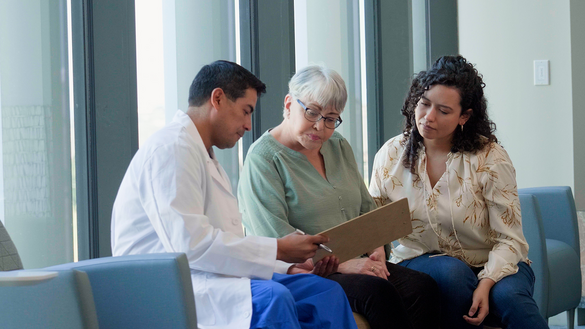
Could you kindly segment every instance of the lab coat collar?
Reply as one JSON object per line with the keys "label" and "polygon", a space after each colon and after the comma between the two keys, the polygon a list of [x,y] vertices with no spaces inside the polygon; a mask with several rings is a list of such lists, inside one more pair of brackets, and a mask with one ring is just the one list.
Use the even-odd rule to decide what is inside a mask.
{"label": "lab coat collar", "polygon": [[208,154],[209,158],[208,156],[207,163],[208,171],[213,178],[214,179],[219,182],[222,187],[233,196],[231,185],[228,178],[223,169],[219,163],[216,159],[214,153],[212,148]]}
{"label": "lab coat collar", "polygon": [[228,192],[233,195],[229,179],[216,159],[213,148],[208,152],[198,131],[194,123],[188,115],[181,110],[178,110],[173,119],[173,121],[177,122],[183,126],[185,130],[193,139],[195,143],[202,153],[206,155],[206,162],[209,174]]}

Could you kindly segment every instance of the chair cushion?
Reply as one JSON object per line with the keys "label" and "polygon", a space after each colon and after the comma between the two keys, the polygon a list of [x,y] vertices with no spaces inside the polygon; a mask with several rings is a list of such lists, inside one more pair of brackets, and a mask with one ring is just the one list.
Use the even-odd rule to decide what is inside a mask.
{"label": "chair cushion", "polygon": [[553,316],[566,310],[576,308],[580,302],[581,296],[581,284],[580,270],[579,266],[580,262],[579,257],[573,248],[564,242],[552,239],[546,239],[548,264],[549,264],[549,300],[548,304],[547,317]]}

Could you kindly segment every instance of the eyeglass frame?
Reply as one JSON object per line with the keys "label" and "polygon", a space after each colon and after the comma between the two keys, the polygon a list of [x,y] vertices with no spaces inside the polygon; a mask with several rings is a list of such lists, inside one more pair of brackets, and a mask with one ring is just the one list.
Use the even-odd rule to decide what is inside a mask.
{"label": "eyeglass frame", "polygon": [[[311,122],[317,123],[323,119],[325,119],[324,123],[324,127],[328,128],[329,129],[336,129],[343,121],[340,116],[337,118],[335,122],[335,126],[332,128],[326,125],[326,121],[329,118],[324,116],[319,113],[318,115],[320,116],[317,120],[313,121],[307,117],[307,111],[311,111],[316,112],[316,111],[307,107],[303,102],[298,99],[297,100],[297,101],[301,106],[304,110],[304,115],[305,119]],[[333,119],[330,116],[329,119]]]}

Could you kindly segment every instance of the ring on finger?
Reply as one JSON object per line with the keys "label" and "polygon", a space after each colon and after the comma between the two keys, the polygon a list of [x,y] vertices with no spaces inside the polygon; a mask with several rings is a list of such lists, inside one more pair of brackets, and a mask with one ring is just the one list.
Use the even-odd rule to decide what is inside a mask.
{"label": "ring on finger", "polygon": [[370,271],[375,273],[376,271],[376,269],[373,265],[370,269]]}

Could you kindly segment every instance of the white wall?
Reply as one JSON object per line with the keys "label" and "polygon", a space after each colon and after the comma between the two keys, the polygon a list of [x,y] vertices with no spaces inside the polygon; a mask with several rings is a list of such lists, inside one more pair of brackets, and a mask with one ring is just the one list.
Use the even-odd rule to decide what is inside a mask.
{"label": "white wall", "polygon": [[[497,126],[496,134],[511,157],[516,169],[518,188],[553,185],[574,186],[572,89],[571,60],[570,10],[569,0],[536,1],[530,0],[483,0],[479,1],[458,0],[459,52],[471,62],[477,64],[477,68],[484,76],[489,114]],[[533,60],[548,59],[550,63],[550,86],[533,86]]]}

